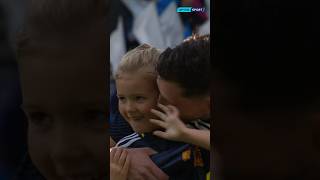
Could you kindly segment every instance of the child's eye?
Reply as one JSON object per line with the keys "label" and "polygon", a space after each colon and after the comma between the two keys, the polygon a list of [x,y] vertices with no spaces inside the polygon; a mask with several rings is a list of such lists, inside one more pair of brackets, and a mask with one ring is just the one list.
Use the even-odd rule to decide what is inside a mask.
{"label": "child's eye", "polygon": [[135,99],[136,101],[141,102],[145,100],[146,98],[141,96],[137,96]]}
{"label": "child's eye", "polygon": [[84,116],[85,118],[85,122],[86,126],[91,127],[89,128],[100,129],[105,129],[105,126],[106,128],[108,122],[107,121],[107,116],[105,112],[97,110],[91,110],[87,112],[86,112]]}
{"label": "child's eye", "polygon": [[85,113],[85,117],[88,119],[97,120],[105,119],[106,116],[104,112],[100,111],[91,110],[93,111],[89,111]]}
{"label": "child's eye", "polygon": [[48,114],[44,112],[31,112],[27,113],[27,115],[31,125],[33,125],[37,127],[46,128],[50,127],[52,124],[52,120]]}
{"label": "child's eye", "polygon": [[125,101],[125,97],[118,97],[119,102],[124,103]]}

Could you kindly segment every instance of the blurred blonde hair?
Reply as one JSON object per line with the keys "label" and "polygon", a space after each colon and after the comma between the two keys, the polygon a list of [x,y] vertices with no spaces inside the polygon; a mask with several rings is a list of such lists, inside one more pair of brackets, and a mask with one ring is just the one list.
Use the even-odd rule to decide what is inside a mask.
{"label": "blurred blonde hair", "polygon": [[147,69],[148,71],[146,72],[156,76],[157,74],[156,69],[156,65],[160,55],[161,51],[147,44],[142,44],[126,53],[122,58],[115,73],[115,79],[119,78],[122,72],[123,73],[133,73],[138,71],[142,69]]}
{"label": "blurred blonde hair", "polygon": [[197,34],[192,34],[192,35],[183,40],[183,42],[191,42],[200,40],[209,41],[210,41],[210,34],[201,35]]}

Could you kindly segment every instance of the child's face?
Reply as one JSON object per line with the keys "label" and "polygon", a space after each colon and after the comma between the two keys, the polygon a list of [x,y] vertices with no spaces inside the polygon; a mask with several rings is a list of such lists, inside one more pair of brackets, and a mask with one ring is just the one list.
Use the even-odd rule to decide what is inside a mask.
{"label": "child's face", "polygon": [[158,91],[156,83],[155,77],[147,74],[143,72],[138,72],[134,73],[122,73],[118,79],[116,79],[116,86],[118,95],[119,103],[119,110],[121,114],[128,122],[136,133],[143,133],[150,132],[156,129],[157,127],[149,122],[149,118],[156,118],[150,111],[152,108],[156,108],[158,96]]}
{"label": "child's face", "polygon": [[74,179],[79,180],[106,179],[108,176],[107,172],[108,156],[108,141],[106,112],[107,106],[106,70],[105,63],[105,59],[100,52],[83,47],[75,49],[71,48],[45,51],[40,55],[30,57],[26,57],[21,60],[20,67],[21,79],[24,99],[23,106],[28,117],[28,143],[29,151],[32,161],[46,179],[51,180],[55,180]]}

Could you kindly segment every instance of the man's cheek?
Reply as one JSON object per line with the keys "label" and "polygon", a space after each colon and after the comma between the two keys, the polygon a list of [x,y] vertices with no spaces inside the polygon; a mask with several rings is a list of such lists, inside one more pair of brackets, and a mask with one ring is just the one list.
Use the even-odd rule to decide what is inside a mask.
{"label": "man's cheek", "polygon": [[167,102],[165,98],[164,98],[160,95],[159,94],[158,103],[165,105],[168,105],[169,104],[168,101]]}

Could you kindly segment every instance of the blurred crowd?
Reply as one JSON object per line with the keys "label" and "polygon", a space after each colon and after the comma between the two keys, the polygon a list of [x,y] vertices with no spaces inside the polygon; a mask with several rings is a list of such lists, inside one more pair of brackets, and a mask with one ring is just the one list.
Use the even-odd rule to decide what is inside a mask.
{"label": "blurred crowd", "polygon": [[[115,6],[119,13],[116,14],[117,18],[117,24],[112,31],[110,38],[110,60],[112,67],[112,71],[114,72],[122,56],[129,50],[143,43],[146,43],[160,49],[164,49],[168,47],[174,47],[183,41],[187,37],[195,33],[200,34],[206,34],[210,33],[210,0],[180,0],[182,1],[170,0],[119,0]],[[185,7],[204,8],[205,12],[178,13],[175,9],[179,7]]]}

